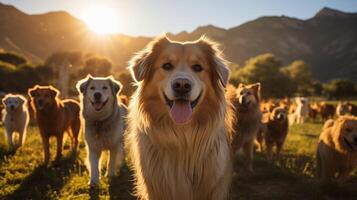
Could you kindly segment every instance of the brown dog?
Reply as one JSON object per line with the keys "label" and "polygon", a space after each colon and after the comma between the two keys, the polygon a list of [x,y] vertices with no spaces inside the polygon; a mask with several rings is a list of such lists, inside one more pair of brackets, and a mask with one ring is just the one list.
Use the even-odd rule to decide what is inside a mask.
{"label": "brown dog", "polygon": [[331,120],[326,121],[323,132],[321,133],[317,150],[317,176],[323,181],[327,181],[337,179],[340,181],[344,181],[348,176],[351,171],[357,166],[357,118],[350,116],[343,116],[338,118],[333,124]]}
{"label": "brown dog", "polygon": [[287,110],[281,107],[276,107],[270,114],[267,122],[265,123],[266,127],[263,135],[265,140],[267,151],[268,158],[271,160],[272,158],[272,149],[275,144],[276,148],[276,154],[278,159],[280,157],[280,153],[288,133],[288,123]]}
{"label": "brown dog", "polygon": [[239,85],[236,91],[236,95],[232,103],[234,107],[235,111],[235,119],[234,128],[236,132],[233,137],[232,144],[232,148],[234,153],[242,147],[244,152],[245,158],[245,168],[249,173],[253,173],[253,168],[252,164],[253,158],[254,143],[256,139],[258,133],[261,128],[261,118],[262,114],[260,110],[260,83],[256,83],[249,85],[239,84]]}
{"label": "brown dog", "polygon": [[59,92],[58,90],[51,86],[42,86],[36,85],[36,86],[28,90],[28,93],[31,98],[31,105],[35,113],[36,118],[40,131],[41,137],[43,142],[44,154],[44,164],[47,165],[49,161],[50,157],[49,150],[49,138],[52,136],[56,137],[57,141],[57,149],[56,156],[55,160],[58,161],[61,157],[62,153],[62,149],[63,137],[65,131],[68,133],[72,140],[72,150],[76,150],[78,143],[78,137],[81,127],[80,117],[79,113],[80,111],[80,107],[78,102],[73,100],[64,100],[62,101],[58,98]]}
{"label": "brown dog", "polygon": [[330,118],[333,118],[334,115],[336,110],[335,106],[331,104],[325,102],[321,102],[319,105],[319,110],[318,108],[319,113],[324,121]]}
{"label": "brown dog", "polygon": [[356,116],[357,116],[357,106],[351,103],[348,103],[348,108],[351,115]]}

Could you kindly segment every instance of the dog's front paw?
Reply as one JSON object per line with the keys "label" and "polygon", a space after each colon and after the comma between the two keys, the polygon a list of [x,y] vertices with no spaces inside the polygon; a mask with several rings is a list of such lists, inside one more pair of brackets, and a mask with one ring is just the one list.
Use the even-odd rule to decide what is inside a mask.
{"label": "dog's front paw", "polygon": [[99,182],[91,181],[89,181],[88,184],[90,188],[99,188]]}

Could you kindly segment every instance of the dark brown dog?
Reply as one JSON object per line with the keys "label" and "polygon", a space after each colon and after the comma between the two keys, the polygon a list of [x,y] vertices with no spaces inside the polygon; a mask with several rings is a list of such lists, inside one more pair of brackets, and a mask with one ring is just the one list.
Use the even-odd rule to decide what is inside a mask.
{"label": "dark brown dog", "polygon": [[44,154],[44,164],[47,165],[49,161],[50,157],[49,150],[49,138],[52,136],[56,137],[57,141],[56,161],[60,160],[62,153],[62,149],[63,137],[65,130],[70,137],[72,141],[72,150],[76,150],[78,143],[78,137],[81,127],[80,117],[79,113],[80,111],[80,107],[78,102],[73,100],[64,100],[62,101],[58,98],[59,94],[58,90],[51,86],[42,86],[36,85],[36,86],[28,90],[28,93],[31,98],[31,104],[33,111],[34,109],[36,119],[40,130],[41,137],[43,142]]}
{"label": "dark brown dog", "polygon": [[335,106],[331,104],[329,104],[325,102],[321,102],[319,106],[319,113],[321,116],[323,120],[324,121],[328,119],[333,118],[334,115],[336,110]]}
{"label": "dark brown dog", "polygon": [[348,106],[350,114],[354,116],[357,116],[357,106],[351,103],[348,103]]}
{"label": "dark brown dog", "polygon": [[277,107],[271,112],[267,122],[265,123],[266,127],[263,135],[265,140],[267,151],[268,158],[271,160],[273,155],[272,153],[272,149],[275,144],[276,148],[276,152],[277,158],[279,158],[281,150],[285,141],[288,131],[288,125],[287,110],[281,107]]}

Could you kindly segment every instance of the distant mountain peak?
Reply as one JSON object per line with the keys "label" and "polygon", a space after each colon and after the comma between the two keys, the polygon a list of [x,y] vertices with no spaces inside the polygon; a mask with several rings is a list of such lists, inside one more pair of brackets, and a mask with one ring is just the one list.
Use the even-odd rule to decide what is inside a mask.
{"label": "distant mountain peak", "polygon": [[338,10],[327,7],[322,8],[319,12],[316,12],[318,13],[314,16],[317,17],[342,17],[349,16],[349,14]]}

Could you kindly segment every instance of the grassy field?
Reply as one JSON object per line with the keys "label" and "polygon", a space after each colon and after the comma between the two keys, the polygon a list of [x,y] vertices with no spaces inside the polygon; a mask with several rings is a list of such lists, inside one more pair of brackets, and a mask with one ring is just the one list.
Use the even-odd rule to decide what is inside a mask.
{"label": "grassy field", "polygon": [[[80,151],[78,155],[71,154],[69,150],[69,143],[65,144],[64,157],[58,165],[49,167],[41,166],[42,156],[42,144],[36,127],[30,127],[25,145],[15,152],[9,152],[6,145],[2,127],[0,127],[0,199],[115,199],[136,199],[131,196],[132,190],[131,173],[127,166],[123,166],[119,177],[109,182],[104,178],[100,179],[102,183],[99,189],[91,190],[88,186],[88,173],[84,165],[85,149],[83,141],[80,146]],[[231,192],[232,199],[345,199],[357,199],[357,176],[353,175],[347,183],[339,184],[322,185],[314,179],[314,156],[317,140],[322,127],[321,123],[310,123],[303,125],[295,125],[290,128],[281,162],[268,162],[263,154],[257,152],[254,162],[255,174],[248,176],[241,173],[242,159],[238,154],[235,159],[233,180]],[[52,140],[51,152],[53,156],[55,151],[55,140]],[[103,174],[106,166],[103,166]]]}

